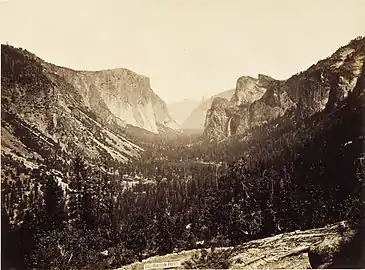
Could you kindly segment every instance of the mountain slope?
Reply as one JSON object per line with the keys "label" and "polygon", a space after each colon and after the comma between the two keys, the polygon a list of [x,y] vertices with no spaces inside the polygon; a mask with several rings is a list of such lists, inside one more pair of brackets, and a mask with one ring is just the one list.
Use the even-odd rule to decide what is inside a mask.
{"label": "mountain slope", "polygon": [[261,78],[264,82],[265,93],[257,100],[253,102],[242,102],[254,86],[254,82],[246,82],[241,88],[237,85],[232,104],[228,104],[225,108],[218,111],[213,108],[208,112],[205,133],[208,138],[222,138],[236,134],[242,134],[251,128],[262,125],[269,122],[282,117],[290,118],[297,122],[310,116],[319,111],[325,110],[332,110],[339,105],[337,104],[342,100],[352,91],[359,77],[365,57],[365,38],[359,37],[339,49],[331,56],[326,59],[320,61],[305,71],[297,74],[284,81],[278,81],[266,76]]}
{"label": "mountain slope", "polygon": [[199,130],[203,131],[204,129],[204,125],[207,111],[208,111],[211,106],[214,99],[214,98],[218,97],[223,98],[230,99],[234,93],[234,89],[232,89],[220,93],[213,96],[206,100],[201,102],[191,113],[182,124],[181,127],[182,129],[191,130]]}
{"label": "mountain slope", "polygon": [[60,168],[76,152],[84,153],[90,163],[96,163],[104,161],[123,163],[132,158],[137,158],[143,150],[138,146],[123,137],[122,122],[110,112],[101,101],[95,108],[90,108],[90,102],[97,102],[95,98],[85,98],[79,90],[54,71],[54,67],[46,63],[34,55],[24,50],[2,45],[1,50],[2,67],[1,71],[2,99],[1,109],[2,113],[2,156],[7,158],[4,161],[23,163],[29,167],[36,167],[41,164],[46,165],[51,162],[58,162]]}

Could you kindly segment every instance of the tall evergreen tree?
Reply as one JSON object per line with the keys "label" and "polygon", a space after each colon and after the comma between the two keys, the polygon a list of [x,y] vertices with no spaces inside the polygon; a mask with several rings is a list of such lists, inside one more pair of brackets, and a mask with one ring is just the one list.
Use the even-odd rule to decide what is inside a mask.
{"label": "tall evergreen tree", "polygon": [[130,218],[126,229],[124,233],[124,238],[126,243],[126,247],[129,249],[133,250],[138,256],[138,260],[141,261],[143,256],[143,252],[145,249],[147,245],[146,229],[148,224],[147,225],[146,218],[142,215],[144,214],[132,214]]}
{"label": "tall evergreen tree", "polygon": [[83,188],[83,184],[86,180],[87,176],[85,164],[83,160],[79,154],[77,154],[74,160],[69,185],[69,195],[68,208],[69,218],[71,222],[72,227],[76,229],[82,229],[82,202]]}
{"label": "tall evergreen tree", "polygon": [[164,211],[160,209],[160,210],[157,211],[156,221],[156,233],[155,238],[158,253],[161,254],[171,253],[173,251],[174,247],[174,242],[173,235],[171,231],[171,229],[173,229],[171,217]]}
{"label": "tall evergreen tree", "polygon": [[64,223],[66,219],[64,208],[64,203],[63,190],[58,184],[53,176],[48,176],[46,185],[43,188],[44,212],[44,226],[46,230],[60,230],[64,227]]}

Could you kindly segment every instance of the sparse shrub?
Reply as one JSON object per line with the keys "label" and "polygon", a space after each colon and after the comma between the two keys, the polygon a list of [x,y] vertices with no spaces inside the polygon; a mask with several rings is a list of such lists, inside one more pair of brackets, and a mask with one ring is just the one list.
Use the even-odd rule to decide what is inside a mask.
{"label": "sparse shrub", "polygon": [[230,252],[226,250],[218,251],[213,249],[213,250],[208,251],[204,249],[202,249],[199,254],[194,254],[190,260],[183,262],[182,266],[183,266],[184,269],[229,269],[230,266],[229,261],[229,256]]}

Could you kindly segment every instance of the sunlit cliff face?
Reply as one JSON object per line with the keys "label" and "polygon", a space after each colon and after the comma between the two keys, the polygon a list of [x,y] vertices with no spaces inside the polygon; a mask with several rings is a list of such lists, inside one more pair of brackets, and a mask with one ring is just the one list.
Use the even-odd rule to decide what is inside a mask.
{"label": "sunlit cliff face", "polygon": [[262,97],[266,90],[266,88],[262,87],[260,84],[260,80],[258,79],[246,76],[245,76],[238,78],[236,85],[236,90],[231,100],[235,104],[233,105],[239,106],[242,104],[247,104],[251,103],[255,100],[257,100]]}
{"label": "sunlit cliff face", "polygon": [[[236,89],[228,106],[230,110],[238,111],[240,121],[237,128],[237,133],[241,134],[253,127],[260,126],[269,122],[287,115],[290,119],[295,116],[295,119],[299,120],[307,118],[320,111],[325,110],[331,111],[339,107],[342,100],[348,96],[353,90],[361,74],[361,70],[364,64],[365,54],[365,38],[360,38],[352,41],[347,45],[342,47],[335,52],[332,56],[320,61],[305,71],[296,74],[284,81],[275,80],[268,76],[259,74],[258,79],[245,76],[241,77],[237,80]],[[219,107],[212,105],[209,113],[207,114],[204,134],[211,138],[218,135],[223,136],[228,136],[233,135],[232,129],[227,132],[222,131],[230,127],[232,122],[231,115]]]}
{"label": "sunlit cliff face", "polygon": [[259,75],[259,79],[245,76],[241,77],[237,80],[235,91],[229,101],[225,99],[215,98],[211,107],[207,114],[205,124],[205,135],[209,137],[216,137],[221,138],[233,135],[247,127],[249,119],[248,110],[248,106],[263,96],[268,85],[268,81],[274,80],[266,75]]}
{"label": "sunlit cliff face", "polygon": [[150,82],[149,78],[126,69],[119,69],[96,71],[76,71],[58,67],[53,70],[76,88],[82,97],[85,103],[91,110],[95,110],[97,114],[105,117],[110,112],[119,119],[130,125],[140,127],[152,132],[157,133],[159,123],[173,129],[179,129],[176,123],[169,114],[166,104],[154,93],[150,86]]}
{"label": "sunlit cliff face", "polygon": [[214,132],[212,133],[205,134],[208,136],[225,137],[227,133],[227,127],[226,125],[228,121],[229,117],[226,110],[230,106],[230,102],[226,99],[222,98],[215,98],[213,101],[211,109],[208,110],[205,122],[205,131],[210,132]]}

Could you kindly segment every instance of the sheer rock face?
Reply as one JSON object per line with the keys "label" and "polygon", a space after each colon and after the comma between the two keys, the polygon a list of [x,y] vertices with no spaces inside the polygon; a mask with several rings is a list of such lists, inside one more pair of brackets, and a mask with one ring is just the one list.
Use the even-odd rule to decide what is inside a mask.
{"label": "sheer rock face", "polygon": [[213,100],[211,108],[208,110],[205,122],[205,127],[204,136],[211,138],[223,138],[240,132],[249,126],[249,105],[261,98],[267,89],[267,88],[274,79],[264,75],[260,75],[258,79],[250,77],[240,77],[237,81],[235,91],[229,101],[225,102],[223,107],[215,105],[217,103],[222,103],[221,98],[216,98]]}
{"label": "sheer rock face", "polygon": [[[357,81],[361,75],[361,69],[364,63],[365,53],[365,38],[359,38],[352,41],[347,45],[340,48],[331,56],[326,59],[320,61],[305,71],[297,74],[284,81],[275,80],[268,76],[260,74],[257,79],[250,77],[240,77],[237,81],[236,90],[230,101],[230,110],[224,110],[229,113],[225,113],[221,110],[213,113],[211,108],[206,118],[205,130],[204,134],[209,138],[215,138],[220,139],[235,134],[241,134],[253,127],[262,125],[278,118],[285,117],[298,121],[306,118],[322,110],[333,110],[337,108],[340,101],[347,97],[350,92],[353,91]],[[233,129],[229,126],[233,123]],[[234,116],[230,113],[234,111]],[[213,120],[211,115],[215,116]]]}
{"label": "sheer rock face", "polygon": [[106,108],[123,123],[133,125],[158,134],[157,125],[160,123],[172,129],[178,129],[177,125],[168,112],[167,105],[151,90],[149,78],[135,73],[126,69],[118,69],[98,71],[75,71],[57,67],[53,70],[73,86],[83,98],[85,104],[97,113],[107,117]]}
{"label": "sheer rock face", "polygon": [[227,131],[226,127],[228,122],[229,116],[226,111],[226,109],[228,109],[230,104],[228,100],[224,98],[216,97],[213,101],[211,107],[207,112],[205,124],[205,131],[211,131],[212,133],[208,135],[210,136],[219,137],[224,136]]}
{"label": "sheer rock face", "polygon": [[249,104],[256,100],[260,99],[264,93],[265,93],[270,81],[274,80],[267,76],[259,74],[258,79],[244,76],[238,79],[236,85],[236,89],[234,94],[231,100],[234,105],[239,106],[245,104]]}

